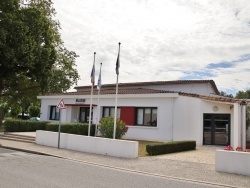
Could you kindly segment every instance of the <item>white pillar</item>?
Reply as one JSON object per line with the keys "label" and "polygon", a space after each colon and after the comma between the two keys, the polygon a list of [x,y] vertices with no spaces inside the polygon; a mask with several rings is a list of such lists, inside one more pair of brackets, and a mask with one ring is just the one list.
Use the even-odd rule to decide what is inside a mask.
{"label": "white pillar", "polygon": [[242,134],[242,143],[241,145],[243,150],[247,149],[246,148],[246,105],[241,105],[241,113],[242,121],[241,119],[242,128],[241,126]]}
{"label": "white pillar", "polygon": [[230,127],[232,127],[231,132],[231,144],[234,149],[236,149],[236,147],[241,145],[241,123],[240,108],[240,104],[236,103],[234,103],[234,110],[233,117],[234,115],[233,122],[233,126]]}

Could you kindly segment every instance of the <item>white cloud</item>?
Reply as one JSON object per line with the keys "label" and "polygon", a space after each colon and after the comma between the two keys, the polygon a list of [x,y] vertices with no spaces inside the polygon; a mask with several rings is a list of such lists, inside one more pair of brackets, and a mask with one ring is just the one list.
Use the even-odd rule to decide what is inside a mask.
{"label": "white cloud", "polygon": [[185,78],[189,73],[198,72],[211,72],[212,76],[208,77],[205,75],[201,78],[195,75],[192,77],[199,79],[214,79],[220,90],[241,90],[249,88],[250,82],[249,69],[250,61],[236,62],[231,68],[218,68],[206,70],[208,65],[217,63],[234,61],[242,56],[246,54],[250,54],[250,3],[246,0],[227,0],[213,1],[205,0],[201,1],[197,0],[172,0],[167,1],[163,0],[129,0],[125,1],[113,0],[76,0],[72,1],[62,0],[53,0],[57,13],[57,18],[61,23],[62,30],[61,31],[63,39],[67,48],[76,52],[80,56],[77,60],[77,68],[80,74],[81,78],[78,85],[90,85],[90,73],[93,61],[93,52],[97,51],[96,60],[97,71],[100,63],[103,62],[103,68],[102,75],[103,83],[115,83],[116,79],[115,70],[115,64],[118,51],[118,42],[121,42],[121,63],[119,81],[124,82],[166,80],[175,80]]}

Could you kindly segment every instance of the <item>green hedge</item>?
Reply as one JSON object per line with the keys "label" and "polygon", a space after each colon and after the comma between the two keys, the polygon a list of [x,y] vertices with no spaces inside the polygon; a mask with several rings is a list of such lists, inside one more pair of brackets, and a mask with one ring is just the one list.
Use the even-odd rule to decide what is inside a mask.
{"label": "green hedge", "polygon": [[[18,120],[14,120],[10,119],[12,120],[6,120],[4,123],[6,133],[7,132],[34,132],[37,130],[44,130],[49,131],[58,132],[59,123],[54,123],[39,121],[32,121]],[[82,135],[88,135],[88,124],[86,123],[62,123],[61,126],[61,131],[62,133],[66,133]],[[94,137],[95,129],[95,125],[91,125],[90,133],[92,137],[93,135]]]}
{"label": "green hedge", "polygon": [[[74,134],[83,135],[88,135],[88,123],[62,123],[61,126],[61,132],[64,133]],[[58,132],[59,123],[50,123],[46,125],[46,130],[49,131]],[[91,125],[90,134],[92,136],[94,136],[95,130],[95,125],[93,124]]]}
{"label": "green hedge", "polygon": [[33,132],[37,130],[46,130],[46,124],[48,124],[48,122],[33,121],[15,120],[5,120],[4,124],[6,133],[7,132]]}
{"label": "green hedge", "polygon": [[171,153],[179,152],[183,151],[194,150],[196,149],[196,141],[174,141],[172,142],[152,144],[146,145],[146,150],[149,155],[157,155]]}

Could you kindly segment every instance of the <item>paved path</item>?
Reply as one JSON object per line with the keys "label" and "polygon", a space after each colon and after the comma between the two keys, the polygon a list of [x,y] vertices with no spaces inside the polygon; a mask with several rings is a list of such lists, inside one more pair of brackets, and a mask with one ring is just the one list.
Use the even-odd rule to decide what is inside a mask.
{"label": "paved path", "polygon": [[16,148],[50,155],[68,159],[69,160],[74,160],[90,164],[94,164],[102,166],[108,166],[112,168],[117,168],[122,169],[128,171],[135,171],[140,172],[144,174],[151,174],[164,177],[170,177],[176,179],[182,179],[190,181],[201,182],[206,182],[212,184],[225,185],[221,187],[250,187],[250,177],[232,174],[216,172],[215,169],[215,149],[221,149],[221,147],[203,146],[197,148],[197,150],[164,155],[155,156],[151,157],[140,157],[136,159],[130,159],[118,158],[100,155],[79,152],[37,145],[36,144],[19,142],[4,140],[0,140],[0,144],[5,147]]}

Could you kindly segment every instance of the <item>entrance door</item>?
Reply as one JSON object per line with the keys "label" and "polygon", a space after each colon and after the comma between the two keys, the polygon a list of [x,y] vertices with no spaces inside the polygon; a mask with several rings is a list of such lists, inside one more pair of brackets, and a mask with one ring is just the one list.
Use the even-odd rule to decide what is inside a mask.
{"label": "entrance door", "polygon": [[203,120],[204,120],[203,126],[204,124],[203,135],[203,144],[206,145],[229,145],[230,143],[230,114],[204,114]]}
{"label": "entrance door", "polygon": [[89,107],[80,107],[80,111],[79,122],[88,122],[89,120],[89,109],[90,111]]}

